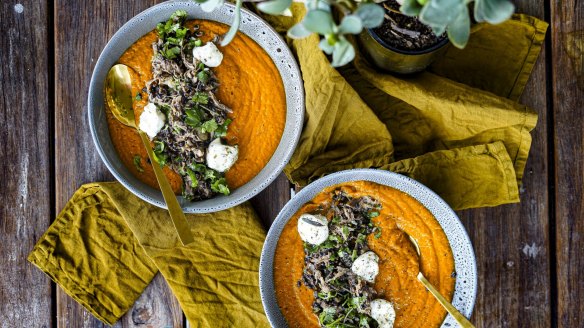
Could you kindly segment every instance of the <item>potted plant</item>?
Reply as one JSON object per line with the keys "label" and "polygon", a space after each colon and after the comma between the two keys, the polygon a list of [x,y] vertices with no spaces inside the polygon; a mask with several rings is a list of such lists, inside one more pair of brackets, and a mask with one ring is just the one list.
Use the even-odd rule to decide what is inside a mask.
{"label": "potted plant", "polygon": [[[470,36],[471,20],[469,6],[473,6],[475,22],[485,22],[497,24],[509,19],[514,11],[514,5],[508,0],[389,0],[385,1],[373,0],[305,0],[306,14],[302,21],[289,29],[287,35],[292,38],[303,38],[315,33],[321,35],[320,48],[332,58],[332,65],[336,67],[345,65],[355,58],[355,48],[346,36],[351,35],[360,35],[361,44],[371,60],[382,69],[405,73],[423,70],[435,57],[437,53],[449,42],[459,48],[464,48]],[[281,15],[291,6],[293,0],[270,0],[256,3],[259,10],[272,15]],[[234,22],[230,30],[223,39],[223,45],[230,42],[239,26],[240,15],[236,12]],[[204,10],[211,10],[223,4],[224,0],[195,0],[201,2]],[[244,0],[236,0],[236,9],[240,8]]]}

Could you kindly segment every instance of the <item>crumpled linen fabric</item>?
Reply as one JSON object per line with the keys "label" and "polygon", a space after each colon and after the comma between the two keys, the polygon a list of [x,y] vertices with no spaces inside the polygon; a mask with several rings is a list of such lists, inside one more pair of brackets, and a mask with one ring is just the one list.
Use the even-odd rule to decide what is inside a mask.
{"label": "crumpled linen fabric", "polygon": [[[524,15],[514,15],[512,20],[499,25],[482,24],[476,27],[465,50],[450,47],[440,59],[425,72],[408,76],[399,76],[378,71],[359,54],[353,64],[337,70],[330,66],[329,61],[318,47],[318,37],[314,35],[305,39],[291,40],[290,44],[299,61],[305,85],[306,99],[306,120],[299,144],[285,171],[290,180],[301,186],[305,185],[326,174],[345,169],[370,167],[390,170],[413,177],[435,191],[455,209],[492,206],[519,201],[519,187],[531,144],[531,132],[536,126],[537,114],[526,106],[517,103],[541,49],[548,24],[535,18]],[[304,13],[303,5],[294,4],[294,17],[270,17],[271,23],[282,32],[301,19]]]}
{"label": "crumpled linen fabric", "polygon": [[185,246],[181,244],[167,211],[146,203],[135,196],[118,183],[93,183],[84,185],[77,191],[29,255],[28,259],[60,285],[63,290],[103,322],[112,325],[131,308],[135,301],[158,272],[162,274],[176,297],[192,327],[270,327],[263,311],[259,292],[259,259],[265,235],[264,229],[250,204],[246,203],[230,209],[210,214],[186,214],[195,242]]}

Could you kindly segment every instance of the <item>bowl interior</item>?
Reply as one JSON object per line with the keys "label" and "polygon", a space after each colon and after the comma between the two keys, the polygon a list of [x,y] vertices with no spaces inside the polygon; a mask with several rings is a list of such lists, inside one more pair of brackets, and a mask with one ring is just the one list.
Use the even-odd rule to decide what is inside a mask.
{"label": "bowl interior", "polygon": [[[168,1],[152,7],[134,17],[118,30],[103,50],[95,66],[91,80],[88,99],[88,119],[93,140],[100,156],[112,174],[128,189],[143,200],[160,207],[166,208],[161,192],[139,181],[122,163],[111,141],[104,108],[103,90],[105,78],[109,70],[123,53],[138,39],[155,28],[157,23],[167,20],[174,11],[181,9],[187,12],[189,19],[203,19],[215,21],[230,25],[233,18],[234,6],[228,3],[210,13],[203,12],[195,1]],[[304,92],[300,71],[292,54],[284,41],[278,33],[259,17],[247,10],[242,9],[242,13],[240,31],[254,40],[266,51],[278,69],[284,85],[287,107],[285,128],[278,147],[268,163],[255,178],[243,186],[235,190],[228,196],[217,196],[208,200],[191,202],[178,197],[184,211],[188,213],[199,213],[219,211],[239,204],[254,196],[270,184],[281,172],[293,153],[302,129],[304,110]]]}
{"label": "bowl interior", "polygon": [[[436,217],[447,237],[453,252],[455,264],[456,277],[455,288],[452,303],[464,316],[470,317],[475,302],[477,289],[477,273],[475,255],[469,238],[464,227],[452,209],[438,196],[432,191],[418,182],[407,177],[387,171],[368,169],[358,169],[338,172],[327,176],[312,183],[303,189],[288,202],[279,214],[270,229],[263,247],[260,263],[260,287],[262,302],[268,318],[273,327],[288,327],[277,303],[274,287],[273,265],[275,250],[282,231],[287,222],[301,207],[325,188],[329,186],[351,181],[365,180],[395,188],[408,194],[420,202]],[[457,322],[448,314],[441,327],[457,327]]]}

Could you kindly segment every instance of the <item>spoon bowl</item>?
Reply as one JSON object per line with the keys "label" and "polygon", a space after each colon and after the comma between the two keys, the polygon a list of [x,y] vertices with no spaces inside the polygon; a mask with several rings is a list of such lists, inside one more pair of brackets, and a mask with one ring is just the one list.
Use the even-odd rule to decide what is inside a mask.
{"label": "spoon bowl", "polygon": [[109,70],[106,80],[106,86],[105,91],[107,104],[115,118],[124,125],[136,128],[135,116],[133,110],[132,101],[133,101],[131,92],[132,84],[130,69],[128,66],[121,64],[116,64]]}

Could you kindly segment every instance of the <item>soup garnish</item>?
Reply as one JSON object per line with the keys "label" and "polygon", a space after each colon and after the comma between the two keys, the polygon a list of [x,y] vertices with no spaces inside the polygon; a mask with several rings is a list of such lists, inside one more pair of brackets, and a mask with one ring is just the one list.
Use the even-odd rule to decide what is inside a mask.
{"label": "soup garnish", "polygon": [[186,25],[186,11],[176,11],[167,22],[157,24],[158,39],[152,44],[154,52],[152,59],[152,79],[147,82],[143,91],[147,93],[149,102],[140,116],[140,128],[150,136],[154,144],[155,159],[161,165],[167,165],[182,177],[183,185],[183,197],[189,200],[200,200],[210,198],[219,193],[227,195],[230,191],[223,174],[236,162],[238,155],[238,146],[223,145],[221,138],[225,136],[231,120],[226,116],[232,111],[217,99],[216,94],[219,83],[211,67],[218,67],[224,57],[212,40],[205,43],[199,38],[205,33],[196,25],[189,29]]}

